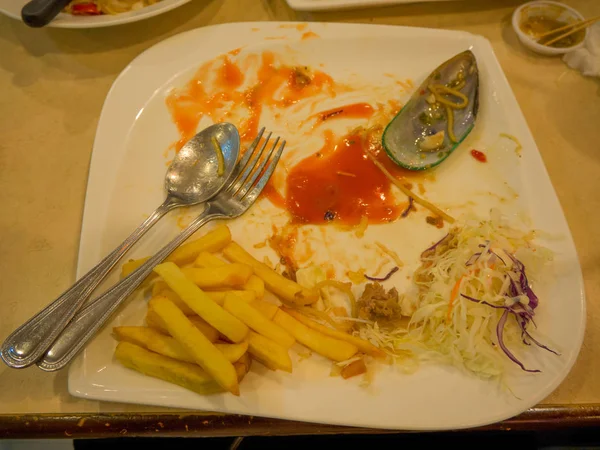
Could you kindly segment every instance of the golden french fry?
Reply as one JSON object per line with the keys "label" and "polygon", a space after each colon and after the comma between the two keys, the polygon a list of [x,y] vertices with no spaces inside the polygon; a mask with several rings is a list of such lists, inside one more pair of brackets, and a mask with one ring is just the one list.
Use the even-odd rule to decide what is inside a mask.
{"label": "golden french fry", "polygon": [[153,328],[138,326],[120,326],[113,328],[113,332],[118,340],[130,342],[139,346],[146,348],[148,348],[148,345],[152,338],[156,336],[167,337]]}
{"label": "golden french fry", "polygon": [[352,362],[343,368],[342,367],[341,374],[342,378],[347,379],[359,375],[363,374],[367,372],[367,368],[365,363],[362,358]]}
{"label": "golden french fry", "polygon": [[288,350],[279,344],[257,333],[250,331],[248,335],[248,352],[255,358],[269,368],[273,370],[281,370],[292,373],[292,363],[288,353]]}
{"label": "golden french fry", "polygon": [[252,363],[252,359],[248,353],[244,353],[240,358],[234,365],[238,376],[238,382],[241,382],[245,376],[249,372]]}
{"label": "golden french fry", "polygon": [[[210,342],[215,342],[219,339],[220,333],[214,328],[198,316],[189,316],[188,318],[192,324],[202,332]],[[166,326],[162,320],[150,306],[146,315],[146,322],[148,326],[165,334],[170,334]]]}
{"label": "golden french fry", "polygon": [[203,291],[184,275],[182,271],[173,262],[169,262],[157,265],[154,269],[176,294],[198,315],[231,341],[237,343],[244,340],[248,332],[248,328],[245,324],[225,310],[211,299]]}
{"label": "golden french fry", "polygon": [[216,343],[215,345],[219,351],[221,351],[228,361],[232,362],[237,362],[243,355],[247,353],[248,347],[249,345],[247,341],[243,341],[243,342],[235,344],[223,343]]}
{"label": "golden french fry", "polygon": [[263,280],[258,276],[253,274],[244,285],[243,289],[247,291],[251,291],[255,293],[256,297],[260,299],[264,296],[265,289],[265,285]]}
{"label": "golden french fry", "polygon": [[272,321],[279,308],[278,306],[272,303],[262,300],[256,300],[250,303],[251,306],[256,309],[268,319]]}
{"label": "golden french fry", "polygon": [[224,309],[245,323],[248,327],[261,335],[266,337],[286,348],[293,346],[296,340],[287,332],[282,328],[267,318],[257,310],[245,302],[234,295],[229,295],[225,298]]}
{"label": "golden french fry", "polygon": [[317,301],[319,296],[317,291],[304,288],[295,282],[284,277],[253,257],[235,242],[232,242],[223,249],[223,253],[227,258],[233,262],[246,264],[252,267],[254,273],[262,279],[269,290],[283,299],[298,305],[305,305],[313,303]]}
{"label": "golden french fry", "polygon": [[[204,268],[215,267],[220,267],[226,265],[227,263],[213,254],[207,252],[203,252],[199,254],[194,263],[195,266]],[[264,295],[264,283],[262,279],[255,275],[251,275],[247,282],[244,285],[242,289],[255,292],[257,298],[262,298]]]}
{"label": "golden french fry", "polygon": [[[171,336],[167,336],[151,328],[146,327],[126,326],[112,328],[118,339],[122,341],[128,341],[154,352],[174,359],[186,362],[195,363],[194,357],[186,351],[184,347],[175,339]],[[248,348],[247,342],[243,342],[238,344],[215,343],[215,347],[232,363],[238,361]]]}
{"label": "golden french fry", "polygon": [[[195,313],[184,303],[177,294],[173,292],[163,280],[158,280],[154,285],[152,295],[155,296],[162,295],[166,296],[170,299],[187,315],[195,315]],[[255,292],[248,290],[220,290],[216,291],[205,291],[206,294],[214,301],[222,307],[226,295],[232,293],[239,296],[240,298],[249,303],[253,301],[257,298]]]}
{"label": "golden french fry", "polygon": [[206,294],[214,301],[221,306],[223,305],[225,297],[228,295],[234,295],[247,303],[253,302],[256,298],[256,294],[252,291],[246,290],[224,290],[222,291],[205,291]]}
{"label": "golden french fry", "polygon": [[183,302],[177,294],[167,287],[167,288],[160,292],[154,297],[160,296],[169,298],[186,316],[192,316],[197,314],[184,302]]}
{"label": "golden french fry", "polygon": [[316,322],[301,313],[290,308],[282,307],[282,310],[305,325],[330,337],[348,342],[356,346],[362,352],[375,357],[385,357],[385,353],[381,350],[369,342],[365,340],[341,331],[330,328]]}
{"label": "golden french fry", "polygon": [[194,266],[203,268],[214,267],[218,267],[223,266],[227,264],[227,262],[218,257],[211,253],[205,251],[200,253],[197,257],[194,262]]}
{"label": "golden french fry", "polygon": [[247,265],[234,263],[218,267],[200,268],[185,268],[181,269],[185,276],[192,281],[199,287],[203,289],[242,288],[249,279],[253,272],[251,267]]}
{"label": "golden french fry", "polygon": [[[160,355],[151,352],[141,347],[129,342],[123,341],[118,344],[115,353],[116,357],[124,366],[142,373],[146,375],[164,380],[171,383],[176,384],[202,395],[206,395],[221,392],[224,390],[209,374],[196,364],[192,364],[179,361]],[[233,368],[237,383],[238,372]]]}
{"label": "golden french fry", "polygon": [[326,357],[335,361],[344,361],[352,357],[358,351],[358,347],[348,342],[332,338],[306,326],[279,308],[274,318],[274,322],[279,325],[295,337],[297,341],[312,350]]}
{"label": "golden french fry", "polygon": [[[198,239],[182,245],[167,257],[166,261],[182,265],[190,263],[194,261],[198,254],[204,251],[209,251],[213,252],[221,250],[225,246],[231,241],[231,233],[227,226],[221,225]],[[148,257],[135,260],[131,260],[127,262],[122,266],[121,275],[123,277],[127,276],[150,258]]]}
{"label": "golden french fry", "polygon": [[[214,378],[216,382],[225,389],[235,395],[239,395],[239,386],[236,372],[232,364],[225,357],[189,320],[171,301],[166,298],[156,298],[151,303],[152,307],[157,314],[164,322],[169,332],[185,349],[204,370]],[[207,300],[216,306],[214,302]],[[165,263],[170,264],[176,267],[173,263]]]}

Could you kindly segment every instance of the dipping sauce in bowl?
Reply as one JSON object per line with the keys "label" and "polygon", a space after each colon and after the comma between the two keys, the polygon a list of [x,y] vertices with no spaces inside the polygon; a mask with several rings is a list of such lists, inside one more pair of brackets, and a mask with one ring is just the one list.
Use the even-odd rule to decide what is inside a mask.
{"label": "dipping sauce in bowl", "polygon": [[541,54],[548,55],[559,55],[575,49],[582,46],[587,35],[587,29],[580,30],[548,45],[544,44],[570,30],[561,31],[539,41],[540,37],[546,33],[583,20],[584,18],[581,14],[572,8],[559,2],[549,1],[532,1],[521,6],[513,13],[512,24],[519,39],[527,48]]}

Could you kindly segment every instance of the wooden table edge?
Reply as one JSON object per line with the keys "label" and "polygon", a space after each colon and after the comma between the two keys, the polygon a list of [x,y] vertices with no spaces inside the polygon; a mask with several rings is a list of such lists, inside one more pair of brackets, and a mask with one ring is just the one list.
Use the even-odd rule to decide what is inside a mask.
{"label": "wooden table edge", "polygon": [[[223,415],[214,413],[184,412],[170,413],[117,413],[0,415],[0,438],[14,439],[51,438],[146,437],[155,436],[196,437],[254,436],[328,434],[372,434],[395,433],[402,430],[384,430],[347,427],[237,415]],[[515,417],[502,422],[474,429],[479,431],[490,430],[552,430],[576,427],[600,426],[600,404],[587,404],[585,405],[543,405],[535,407]]]}

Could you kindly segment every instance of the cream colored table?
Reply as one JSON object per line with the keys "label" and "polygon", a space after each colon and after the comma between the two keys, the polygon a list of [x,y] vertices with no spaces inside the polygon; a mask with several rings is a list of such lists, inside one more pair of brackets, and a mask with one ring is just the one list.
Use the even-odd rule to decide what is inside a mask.
{"label": "cream colored table", "polygon": [[[600,234],[600,79],[585,78],[565,66],[559,59],[537,57],[520,46],[510,26],[510,17],[519,0],[474,0],[406,5],[374,9],[320,13],[295,13],[281,0],[195,0],[181,8],[143,22],[111,28],[86,30],[31,29],[14,20],[0,16],[0,193],[3,211],[0,215],[0,340],[16,327],[74,282],[81,219],[92,143],[103,100],[116,76],[136,55],[165,38],[197,27],[235,21],[339,21],[402,25],[463,30],[487,37],[491,42],[531,128],[569,222],[580,257],[588,301],[588,323],[583,350],[571,374],[551,396],[541,406],[500,427],[552,426],[577,422],[598,423],[600,411],[600,351],[594,351],[600,339]],[[347,432],[351,429],[229,416],[181,415],[165,409],[96,402],[72,398],[67,392],[67,371],[49,375],[34,368],[17,371],[0,364],[0,436],[65,435],[115,435],[153,433],[233,434]],[[587,17],[600,14],[600,3],[596,0],[567,0]]]}

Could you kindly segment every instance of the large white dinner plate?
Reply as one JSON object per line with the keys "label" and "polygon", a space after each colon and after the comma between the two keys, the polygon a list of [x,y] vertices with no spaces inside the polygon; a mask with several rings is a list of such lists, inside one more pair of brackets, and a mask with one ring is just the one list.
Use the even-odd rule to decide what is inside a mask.
{"label": "large white dinner plate", "polygon": [[[293,25],[273,23],[237,23],[199,29],[170,38],[140,55],[123,71],[108,94],[99,123],[91,163],[79,255],[78,273],[79,277],[126,236],[163,199],[162,180],[171,151],[166,150],[179,137],[164,102],[170,89],[184,86],[202,63],[239,47],[237,58],[270,50],[288,63],[319,68],[339,81],[362,88],[324,101],[316,107],[325,109],[357,101],[383,102],[392,97],[404,102],[410,95],[395,81],[410,78],[417,85],[433,68],[454,54],[470,48],[477,57],[481,76],[480,111],[476,128],[458,150],[435,171],[435,177],[425,180],[427,198],[459,217],[467,213],[488,217],[490,208],[498,208],[512,221],[521,221],[543,231],[541,243],[555,251],[555,262],[538,276],[534,287],[542,300],[537,312],[537,336],[561,352],[559,357],[535,348],[520,353],[527,365],[544,369],[540,374],[526,374],[507,361],[507,390],[495,382],[481,380],[454,367],[423,363],[413,375],[398,367],[381,365],[369,387],[360,386],[360,378],[347,380],[329,376],[331,364],[317,355],[305,359],[293,351],[294,374],[268,371],[256,363],[241,385],[242,396],[222,395],[200,396],[179,387],[127,370],[112,359],[115,343],[107,326],[69,369],[69,391],[76,396],[111,401],[139,403],[356,426],[424,430],[461,428],[482,425],[511,417],[543,400],[566,377],[580,350],[585,324],[585,304],[581,273],[572,238],[538,150],[488,40],[463,32],[384,26],[332,24]],[[446,232],[425,224],[424,210],[391,224],[369,226],[364,238],[329,226],[323,234],[309,227],[300,240],[310,242],[314,264],[333,263],[339,277],[344,277],[344,269],[372,268],[378,263],[367,244],[379,240],[396,250],[406,266],[387,283],[403,290],[411,283],[406,277],[417,267],[419,253]],[[261,259],[271,250],[254,247],[271,234],[271,224],[284,225],[287,216],[263,198],[243,217],[230,223],[234,239]],[[322,134],[307,137],[297,131],[307,112],[301,104],[282,115],[289,123],[286,127],[265,112],[262,123],[288,140],[287,155],[313,155],[322,145]],[[198,212],[197,208],[162,220],[128,256],[139,257],[152,253],[178,232],[181,220]],[[142,292],[123,307],[109,325],[142,324],[146,306]],[[487,152],[488,164],[482,164],[470,156],[471,147]],[[498,136],[506,132],[518,138],[524,147],[518,155],[512,141]],[[361,120],[338,120],[339,132],[361,124]],[[301,39],[310,30],[320,38]],[[286,172],[282,167],[276,179],[280,183]]]}
{"label": "large white dinner plate", "polygon": [[320,11],[342,9],[365,8],[383,6],[389,6],[401,4],[416,3],[438,1],[453,1],[451,0],[286,0],[289,6],[293,9],[300,11]]}
{"label": "large white dinner plate", "polygon": [[[189,0],[163,0],[155,4],[138,10],[115,15],[77,16],[69,14],[61,13],[51,22],[46,26],[61,28],[95,28],[104,27],[134,22],[152,17],[164,13],[191,1]],[[21,20],[21,10],[28,0],[0,0],[0,12],[14,19]]]}

